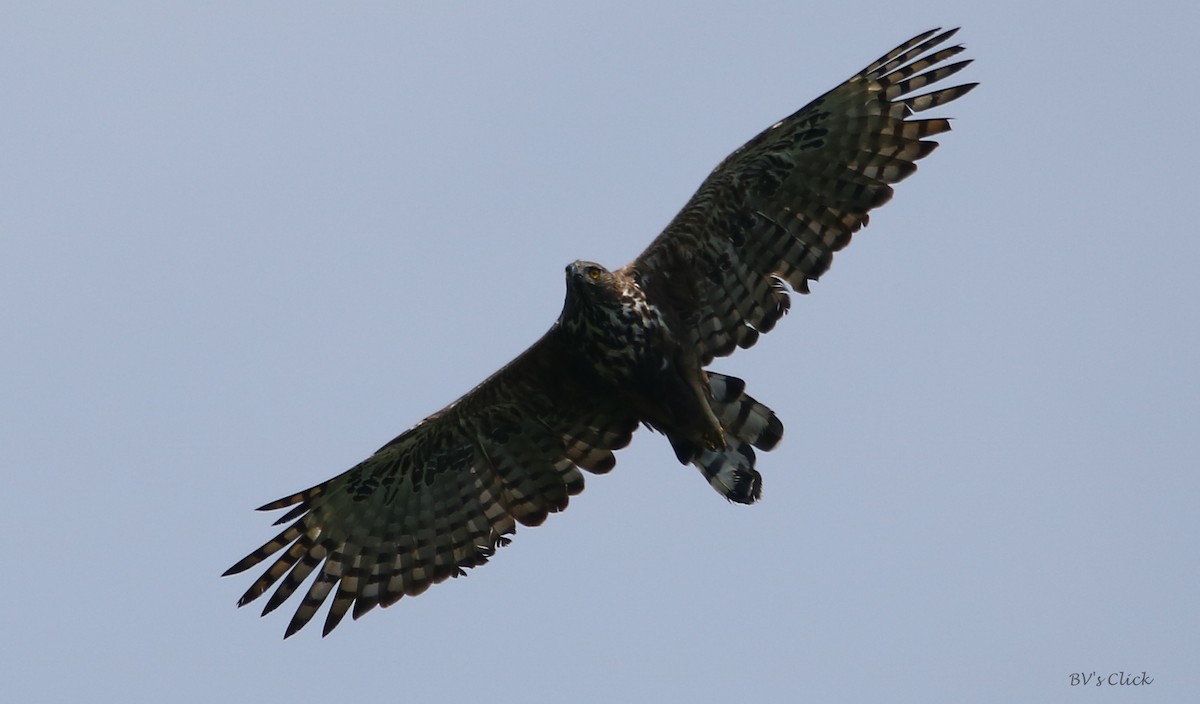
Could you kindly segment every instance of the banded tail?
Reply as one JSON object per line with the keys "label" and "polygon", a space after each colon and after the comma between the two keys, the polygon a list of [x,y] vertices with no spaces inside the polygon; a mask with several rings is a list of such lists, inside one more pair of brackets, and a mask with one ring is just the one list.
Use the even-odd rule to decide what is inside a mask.
{"label": "banded tail", "polygon": [[671,440],[680,462],[694,464],[714,489],[729,501],[751,505],[760,498],[762,478],[755,468],[755,448],[765,451],[773,449],[782,437],[783,426],[772,410],[744,393],[745,383],[741,379],[707,371],[713,413],[720,422],[725,435],[725,450],[701,449],[689,443]]}

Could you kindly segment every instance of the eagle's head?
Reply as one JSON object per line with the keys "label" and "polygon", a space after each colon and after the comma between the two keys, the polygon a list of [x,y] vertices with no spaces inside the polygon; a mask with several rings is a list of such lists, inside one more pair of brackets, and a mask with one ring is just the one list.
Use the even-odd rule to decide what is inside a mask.
{"label": "eagle's head", "polygon": [[564,321],[581,318],[586,318],[595,322],[610,315],[613,310],[620,306],[620,297],[621,287],[616,275],[597,263],[586,261],[576,261],[566,266],[566,296],[562,317]]}
{"label": "eagle's head", "polygon": [[614,274],[601,265],[593,262],[578,260],[566,266],[566,280],[568,301],[572,298],[578,296],[589,302],[614,301],[619,288],[616,284]]}

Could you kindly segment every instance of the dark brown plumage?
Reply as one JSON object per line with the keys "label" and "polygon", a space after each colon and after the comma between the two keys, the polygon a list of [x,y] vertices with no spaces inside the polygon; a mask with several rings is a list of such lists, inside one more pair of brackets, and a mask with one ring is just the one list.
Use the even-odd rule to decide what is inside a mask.
{"label": "dark brown plumage", "polygon": [[238,602],[245,605],[275,587],[262,612],[275,610],[315,573],[285,634],[301,629],[332,594],[323,632],[328,634],[349,611],[356,617],[486,562],[519,524],[538,525],[584,488],[582,471],[607,472],[640,423],[666,434],[681,462],[694,464],[718,492],[733,502],[753,503],[762,491],[753,448],[770,451],[781,438],[783,427],[772,411],[744,393],[743,381],[703,369],[714,358],[751,345],[789,310],[788,287],[804,294],[876,208],[892,197],[891,185],[910,175],[937,144],[925,138],[950,130],[946,118],[912,119],[912,114],[953,101],[975,86],[967,84],[911,95],[963,69],[970,61],[944,64],[963,47],[936,48],[956,32],[932,30],[905,42],[844,83],[755,137],[720,163],[667,228],[637,259],[615,272],[586,261],[567,266],[567,293],[561,317],[535,345],[460,399],[406,431],[349,471],[314,487],[263,506],[260,510],[291,509],[275,523],[289,526],[225,572],[237,574],[280,553]]}

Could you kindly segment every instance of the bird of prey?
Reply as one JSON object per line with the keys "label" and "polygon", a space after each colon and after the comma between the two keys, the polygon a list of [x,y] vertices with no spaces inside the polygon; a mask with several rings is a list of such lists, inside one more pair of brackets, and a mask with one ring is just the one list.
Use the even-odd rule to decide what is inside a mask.
{"label": "bird of prey", "polygon": [[782,437],[782,423],[771,410],[745,393],[744,381],[705,369],[713,359],[752,345],[790,309],[789,291],[804,293],[868,219],[869,211],[891,199],[891,185],[909,176],[938,143],[927,138],[951,129],[946,118],[915,119],[915,114],[959,98],[977,85],[970,83],[920,92],[963,69],[970,61],[946,62],[963,50],[962,45],[942,46],[957,30],[934,29],[904,42],[840,85],[763,131],[720,163],[661,234],[633,261],[615,271],[585,260],[566,266],[566,295],[561,315],[535,344],[468,393],[393,439],[364,461],[328,481],[262,506],[260,510],[290,509],[276,523],[287,527],[225,572],[234,575],[275,557],[239,600],[243,606],[275,587],[262,612],[274,611],[315,574],[286,630],[286,638],[304,626],[332,594],[323,632],[327,635],[349,611],[356,618],[486,562],[520,525],[537,526],[584,488],[583,471],[599,474],[614,468],[614,455],[641,424],[666,436],[681,464],[693,464],[721,497],[748,505],[761,497],[761,476],[755,468],[755,450],[772,450]]}

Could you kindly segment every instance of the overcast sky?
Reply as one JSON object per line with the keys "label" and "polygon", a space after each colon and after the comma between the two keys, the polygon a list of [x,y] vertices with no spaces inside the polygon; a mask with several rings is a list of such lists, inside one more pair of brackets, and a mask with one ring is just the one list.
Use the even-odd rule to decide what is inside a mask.
{"label": "overcast sky", "polygon": [[[0,669],[8,702],[465,701],[1184,702],[1200,692],[1200,371],[1196,126],[1200,15],[1194,3],[1141,2],[1122,10],[1040,0],[970,6],[960,2],[593,3],[585,10],[549,2],[6,3],[0,11],[0,518],[10,549],[0,608]],[[481,380],[541,335],[561,309],[563,264],[580,257],[619,267],[646,246],[726,153],[920,30],[960,24],[979,90],[944,109],[956,128],[772,334],[713,368],[740,376],[786,423],[784,443],[759,459],[766,495],[756,507],[726,504],[656,436],[642,430],[607,474],[539,529],[522,529],[489,565],[319,638],[319,627],[281,641],[291,607],[265,618],[234,603],[254,577],[219,578],[221,571],[275,533],[254,507],[333,476]],[[1071,674],[1148,673],[1149,686],[1070,686]]]}

